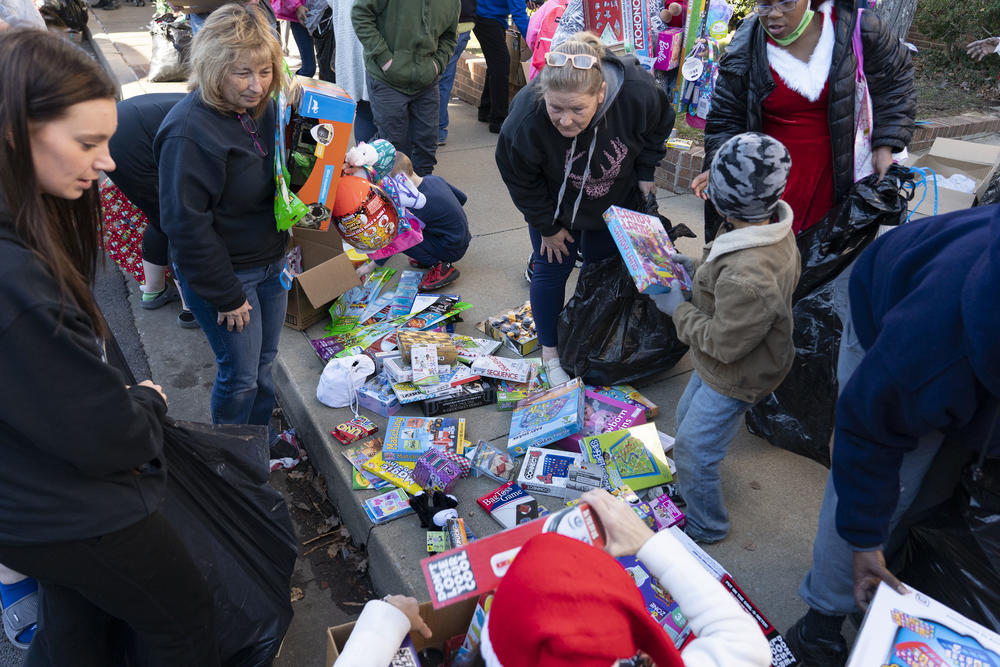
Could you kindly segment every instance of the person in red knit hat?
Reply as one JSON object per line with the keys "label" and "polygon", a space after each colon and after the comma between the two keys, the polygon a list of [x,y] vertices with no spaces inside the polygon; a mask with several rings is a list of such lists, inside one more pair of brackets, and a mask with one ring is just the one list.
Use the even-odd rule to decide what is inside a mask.
{"label": "person in red knit hat", "polygon": [[[657,667],[765,667],[771,664],[771,649],[756,623],[668,530],[654,534],[626,505],[602,490],[589,492],[582,497],[597,514],[605,530],[607,543],[604,550],[556,533],[543,533],[526,542],[498,587],[482,632],[479,662],[487,667],[612,667],[641,653],[649,657]],[[335,667],[381,667],[388,663],[410,629],[430,636],[413,599],[390,596],[383,601],[368,601]],[[696,638],[678,652],[667,632],[652,619],[632,578],[614,558],[634,554],[677,602]]]}

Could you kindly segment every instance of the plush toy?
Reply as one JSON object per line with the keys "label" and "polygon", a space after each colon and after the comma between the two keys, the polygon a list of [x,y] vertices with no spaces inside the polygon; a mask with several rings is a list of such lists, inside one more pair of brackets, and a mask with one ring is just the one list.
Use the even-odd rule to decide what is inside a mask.
{"label": "plush toy", "polygon": [[389,175],[395,163],[395,149],[389,141],[382,139],[377,139],[371,143],[361,142],[346,152],[345,161],[349,166],[367,168],[374,170],[374,176],[371,180],[377,183]]}
{"label": "plush toy", "polygon": [[448,518],[457,518],[457,513],[454,508],[459,504],[455,496],[446,494],[436,489],[430,494],[422,492],[415,495],[408,501],[411,507],[420,519],[421,527],[428,529],[442,528],[446,525]]}
{"label": "plush toy", "polygon": [[[678,2],[670,2],[664,9],[660,11],[660,18],[668,27],[680,27],[683,25],[678,25],[677,17],[681,17],[686,3],[682,4]],[[679,21],[683,21],[682,17]]]}

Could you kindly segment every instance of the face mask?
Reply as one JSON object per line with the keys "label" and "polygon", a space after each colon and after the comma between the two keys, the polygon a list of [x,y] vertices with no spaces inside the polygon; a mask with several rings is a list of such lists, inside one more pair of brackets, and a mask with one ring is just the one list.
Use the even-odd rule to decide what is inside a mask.
{"label": "face mask", "polygon": [[771,38],[778,44],[782,46],[788,46],[798,39],[809,25],[815,13],[812,9],[807,9],[803,14],[801,21],[797,28],[790,34],[786,37],[782,38],[775,37],[768,32],[761,18],[761,25]]}

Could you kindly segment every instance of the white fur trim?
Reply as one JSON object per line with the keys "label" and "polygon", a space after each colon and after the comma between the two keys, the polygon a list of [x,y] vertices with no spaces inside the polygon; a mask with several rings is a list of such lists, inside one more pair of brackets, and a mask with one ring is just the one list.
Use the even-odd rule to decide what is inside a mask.
{"label": "white fur trim", "polygon": [[490,617],[488,613],[480,636],[480,652],[486,667],[503,667],[492,646],[489,636],[489,623]]}
{"label": "white fur trim", "polygon": [[767,44],[768,62],[789,88],[801,95],[811,102],[817,101],[821,95],[829,75],[834,44],[834,29],[831,17],[832,4],[829,0],[820,7],[819,12],[823,17],[823,25],[820,38],[808,62],[803,62],[784,49],[771,43]]}
{"label": "white fur trim", "polygon": [[779,200],[778,205],[779,221],[766,225],[745,227],[721,234],[713,242],[708,256],[705,261],[709,262],[723,255],[748,248],[768,246],[778,242],[786,236],[791,228],[793,220],[793,213],[791,207],[783,200]]}

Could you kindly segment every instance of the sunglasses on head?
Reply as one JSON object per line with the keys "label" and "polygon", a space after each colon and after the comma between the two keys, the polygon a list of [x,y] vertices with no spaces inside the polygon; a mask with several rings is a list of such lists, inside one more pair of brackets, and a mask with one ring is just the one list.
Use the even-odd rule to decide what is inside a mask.
{"label": "sunglasses on head", "polygon": [[545,57],[545,61],[548,66],[561,67],[571,64],[573,68],[581,70],[587,70],[593,68],[598,62],[598,57],[588,54],[568,54],[550,51]]}

